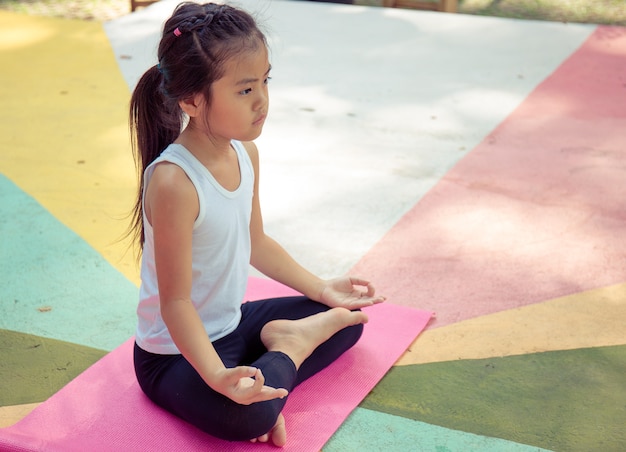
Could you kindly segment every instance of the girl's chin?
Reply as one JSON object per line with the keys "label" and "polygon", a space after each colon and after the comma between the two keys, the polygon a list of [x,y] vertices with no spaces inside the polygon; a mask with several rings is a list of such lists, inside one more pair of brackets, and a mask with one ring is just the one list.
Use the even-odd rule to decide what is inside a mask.
{"label": "girl's chin", "polygon": [[239,140],[242,141],[252,141],[259,137],[262,132],[263,126],[262,124],[257,127],[255,127],[255,130],[251,131],[245,139]]}

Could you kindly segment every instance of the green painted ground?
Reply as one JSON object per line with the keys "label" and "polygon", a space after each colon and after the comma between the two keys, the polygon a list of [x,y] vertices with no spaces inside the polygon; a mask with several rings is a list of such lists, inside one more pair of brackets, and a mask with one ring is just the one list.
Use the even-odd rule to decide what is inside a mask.
{"label": "green painted ground", "polygon": [[7,406],[40,402],[44,401],[55,393],[77,376],[88,367],[105,355],[105,351],[95,349],[65,342],[7,330],[0,330],[0,349],[1,353],[0,368],[0,406]]}
{"label": "green painted ground", "polygon": [[624,452],[626,446],[626,345],[541,353],[500,358],[452,361],[439,363],[394,367],[362,403],[361,407],[466,432],[500,438],[553,450],[566,451],[583,451]]}

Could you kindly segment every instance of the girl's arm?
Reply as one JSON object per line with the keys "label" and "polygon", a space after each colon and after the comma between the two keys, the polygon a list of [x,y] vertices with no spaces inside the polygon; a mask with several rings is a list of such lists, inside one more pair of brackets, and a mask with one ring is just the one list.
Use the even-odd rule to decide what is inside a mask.
{"label": "girl's arm", "polygon": [[[253,164],[255,175],[254,195],[250,228],[252,247],[251,264],[258,270],[267,276],[296,290],[313,300],[318,301],[332,307],[345,307],[351,309],[357,309],[382,302],[385,298],[381,296],[375,296],[375,289],[369,281],[360,278],[347,276],[328,280],[324,280],[311,273],[300,265],[274,240],[265,234],[263,224],[259,195],[259,162],[258,151],[254,143],[244,143]],[[358,290],[356,286],[366,287],[364,291]]]}
{"label": "girl's arm", "polygon": [[159,290],[161,315],[176,346],[209,386],[239,403],[246,404],[285,396],[288,391],[264,386],[264,379],[260,371],[254,367],[243,366],[232,369],[227,369],[216,352],[207,334],[203,324],[191,300],[192,270],[192,235],[193,225],[199,211],[198,199],[195,188],[184,172],[176,165],[162,162],[155,169],[146,191],[145,204],[146,214],[154,232],[155,261]]}

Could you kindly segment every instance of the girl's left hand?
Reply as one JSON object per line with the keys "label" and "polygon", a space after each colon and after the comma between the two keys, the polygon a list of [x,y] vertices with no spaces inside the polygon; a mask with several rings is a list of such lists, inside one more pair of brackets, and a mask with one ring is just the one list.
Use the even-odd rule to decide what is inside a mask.
{"label": "girl's left hand", "polygon": [[[384,296],[375,296],[375,290],[373,286],[369,281],[356,277],[346,276],[325,281],[325,285],[320,293],[320,298],[318,301],[332,308],[337,307],[342,307],[351,310],[359,309],[386,301]],[[364,287],[365,291],[359,290],[356,286]]]}

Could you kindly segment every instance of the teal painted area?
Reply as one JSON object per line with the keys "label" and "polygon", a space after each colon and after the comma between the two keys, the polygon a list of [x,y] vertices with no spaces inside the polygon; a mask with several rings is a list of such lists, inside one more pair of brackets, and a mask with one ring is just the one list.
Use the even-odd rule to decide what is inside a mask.
{"label": "teal painted area", "polygon": [[112,350],[134,334],[136,319],[135,313],[138,289],[80,237],[61,223],[32,198],[26,194],[4,176],[0,175],[0,290],[0,328],[66,341],[104,350]]}
{"label": "teal painted area", "polygon": [[362,407],[449,428],[560,451],[582,451],[624,452],[626,446],[626,345],[539,353],[516,356],[475,360],[463,360],[417,365],[393,367],[362,403]]}
{"label": "teal painted area", "polygon": [[401,417],[361,408],[357,408],[324,447],[322,452],[375,451],[391,451],[468,452],[472,451],[491,452],[533,452],[546,450],[505,440],[477,435],[449,429]]}

